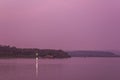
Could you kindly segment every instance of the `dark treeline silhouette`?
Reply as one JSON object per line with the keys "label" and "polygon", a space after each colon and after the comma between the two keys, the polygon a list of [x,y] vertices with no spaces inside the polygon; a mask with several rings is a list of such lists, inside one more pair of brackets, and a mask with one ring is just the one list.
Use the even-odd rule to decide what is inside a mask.
{"label": "dark treeline silhouette", "polygon": [[42,58],[68,58],[71,56],[67,55],[69,54],[61,50],[46,49],[29,48],[19,48],[8,46],[4,46],[0,45],[0,57],[3,58],[21,58],[19,57],[24,58],[32,58],[36,57],[36,53],[37,54],[39,54],[37,56]]}

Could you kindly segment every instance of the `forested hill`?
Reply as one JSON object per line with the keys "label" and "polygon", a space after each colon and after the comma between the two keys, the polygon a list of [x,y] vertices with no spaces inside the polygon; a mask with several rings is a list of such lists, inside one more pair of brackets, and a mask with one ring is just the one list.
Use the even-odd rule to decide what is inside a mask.
{"label": "forested hill", "polygon": [[37,54],[39,54],[37,56],[42,58],[69,58],[70,57],[67,52],[65,52],[61,50],[48,49],[44,49],[30,48],[19,48],[7,46],[4,46],[0,45],[0,58],[32,58],[36,57],[36,53]]}

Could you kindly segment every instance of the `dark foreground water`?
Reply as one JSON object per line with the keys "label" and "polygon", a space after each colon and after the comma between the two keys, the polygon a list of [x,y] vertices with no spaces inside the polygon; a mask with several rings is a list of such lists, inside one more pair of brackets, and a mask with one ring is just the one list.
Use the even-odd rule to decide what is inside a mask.
{"label": "dark foreground water", "polygon": [[0,59],[0,80],[120,80],[120,58],[71,58],[67,59],[32,59]]}

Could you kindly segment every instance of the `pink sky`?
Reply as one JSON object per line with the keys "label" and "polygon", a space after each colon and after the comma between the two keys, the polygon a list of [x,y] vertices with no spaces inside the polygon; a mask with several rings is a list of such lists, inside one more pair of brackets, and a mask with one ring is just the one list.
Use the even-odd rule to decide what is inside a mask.
{"label": "pink sky", "polygon": [[111,1],[105,0],[0,0],[0,44],[7,45],[12,45],[18,47],[25,47],[46,48],[59,49],[68,50],[119,50],[120,52],[120,1],[118,0],[109,0]]}

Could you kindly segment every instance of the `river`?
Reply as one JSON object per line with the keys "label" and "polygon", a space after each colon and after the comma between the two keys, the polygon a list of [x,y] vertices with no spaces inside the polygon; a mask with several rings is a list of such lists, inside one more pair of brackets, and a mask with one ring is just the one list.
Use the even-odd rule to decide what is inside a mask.
{"label": "river", "polygon": [[0,80],[120,80],[120,58],[90,58],[72,57],[74,58],[62,59],[18,59],[0,59]]}

